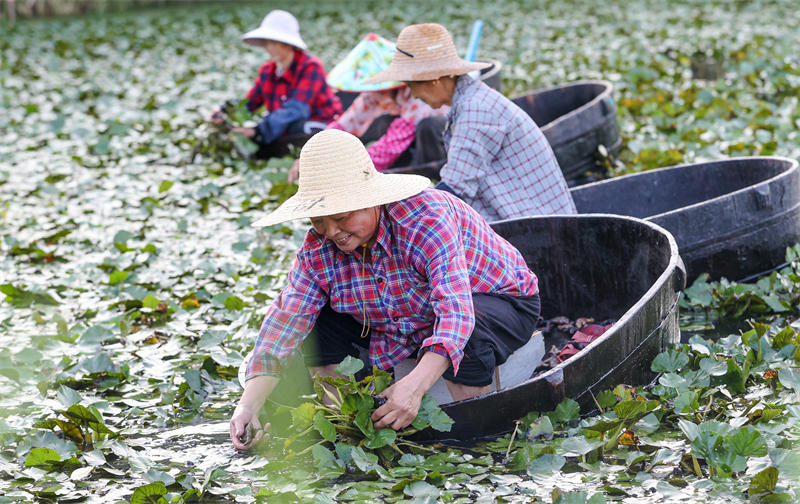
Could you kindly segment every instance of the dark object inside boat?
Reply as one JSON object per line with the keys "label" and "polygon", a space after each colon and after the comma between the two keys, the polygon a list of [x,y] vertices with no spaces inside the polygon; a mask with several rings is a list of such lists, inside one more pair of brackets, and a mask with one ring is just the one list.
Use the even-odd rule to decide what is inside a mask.
{"label": "dark object inside boat", "polygon": [[579,213],[610,213],[640,217],[662,226],[674,235],[686,267],[690,282],[701,273],[708,272],[714,278],[724,277],[735,280],[771,270],[784,262],[785,248],[800,242],[800,173],[797,160],[778,157],[743,157],[711,162],[673,166],[634,174],[573,188],[571,192]]}
{"label": "dark object inside boat", "polygon": [[532,377],[547,371],[575,355],[589,344],[598,338],[613,326],[615,320],[609,319],[597,323],[594,318],[581,317],[574,320],[564,316],[559,316],[543,321],[540,329],[543,335],[546,352],[544,357],[540,363],[535,369]]}

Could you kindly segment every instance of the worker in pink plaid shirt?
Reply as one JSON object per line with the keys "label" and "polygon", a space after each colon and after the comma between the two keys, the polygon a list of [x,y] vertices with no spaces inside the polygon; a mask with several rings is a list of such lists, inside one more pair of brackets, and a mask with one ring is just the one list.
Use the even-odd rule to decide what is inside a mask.
{"label": "worker in pink plaid shirt", "polygon": [[[292,355],[301,347],[307,367],[324,376],[334,376],[336,367],[347,355],[358,356],[360,347],[367,350],[372,365],[388,370],[406,358],[417,358],[416,368],[380,394],[387,400],[371,415],[376,428],[402,429],[414,420],[424,393],[442,376],[455,401],[489,393],[494,369],[529,340],[538,322],[540,307],[537,278],[514,247],[493,231],[482,217],[461,200],[444,191],[429,188],[429,180],[421,176],[378,173],[359,138],[338,130],[326,130],[312,137],[301,152],[298,193],[255,225],[270,225],[297,218],[310,218],[312,224],[288,277],[288,283],[268,309],[247,368],[245,390],[231,420],[231,437],[236,448],[246,449],[264,433],[257,415]],[[248,437],[248,426],[259,434]]]}

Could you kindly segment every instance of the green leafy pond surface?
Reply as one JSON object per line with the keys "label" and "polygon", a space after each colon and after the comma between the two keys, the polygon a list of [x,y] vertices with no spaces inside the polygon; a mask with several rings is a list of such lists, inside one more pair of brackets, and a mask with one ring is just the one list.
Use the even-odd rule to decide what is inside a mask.
{"label": "green leafy pond surface", "polygon": [[434,21],[446,24],[463,54],[474,19],[486,22],[478,56],[502,61],[503,91],[510,96],[579,79],[605,79],[613,82],[624,146],[618,159],[606,161],[612,175],[727,156],[773,154],[799,158],[800,14],[794,2],[480,2],[473,0],[442,5],[408,2],[309,2],[165,7],[117,15],[25,20],[0,31],[0,502],[564,502],[798,502],[800,398],[797,250],[791,267],[749,286],[703,280],[686,291],[681,303],[686,328],[703,329],[714,313],[743,329],[712,340],[687,333],[683,343],[655,359],[652,370],[663,373],[652,388],[619,387],[597,395],[601,413],[584,419],[569,400],[552,412],[532,412],[506,437],[468,447],[432,446],[424,453],[408,452],[388,467],[367,451],[317,449],[295,457],[277,436],[257,453],[237,454],[228,439],[228,418],[241,392],[236,369],[252,345],[265,308],[283,284],[306,225],[300,222],[258,230],[249,224],[295,190],[284,182],[291,158],[256,164],[225,148],[242,140],[225,136],[220,143],[201,118],[217,104],[247,92],[265,54],[240,43],[240,34],[258,24],[268,9],[283,6],[299,17],[304,39],[329,69],[370,30],[392,39],[408,23]]}

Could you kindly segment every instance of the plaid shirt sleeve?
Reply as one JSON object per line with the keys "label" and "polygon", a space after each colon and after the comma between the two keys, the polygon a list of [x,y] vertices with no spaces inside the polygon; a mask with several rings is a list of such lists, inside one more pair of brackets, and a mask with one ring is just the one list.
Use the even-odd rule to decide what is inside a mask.
{"label": "plaid shirt sleeve", "polygon": [[320,311],[327,301],[327,296],[314,278],[307,271],[298,257],[289,273],[287,286],[283,289],[267,311],[253,351],[253,356],[247,365],[246,376],[247,380],[259,375],[277,376],[286,365],[288,361],[313,326]]}
{"label": "plaid shirt sleeve", "polygon": [[413,241],[415,245],[414,261],[427,272],[431,291],[431,301],[436,320],[432,335],[422,341],[421,348],[425,351],[432,351],[450,357],[455,374],[464,355],[463,351],[475,325],[474,311],[468,265],[455,220],[449,219],[444,215],[439,214],[432,218],[425,219],[417,225],[417,231]]}
{"label": "plaid shirt sleeve", "polygon": [[314,59],[311,59],[306,61],[298,71],[299,73],[295,84],[289,92],[286,100],[296,99],[305,103],[313,110],[317,96],[324,94],[327,86],[326,81],[326,75],[324,69],[320,63]]}
{"label": "plaid shirt sleeve", "polygon": [[448,169],[445,182],[453,188],[457,194],[473,199],[478,193],[480,180],[484,175],[488,166],[502,147],[502,140],[505,136],[502,126],[491,116],[486,111],[464,110],[454,125],[448,151],[447,165]]}
{"label": "plaid shirt sleeve", "polygon": [[265,101],[263,88],[267,82],[270,86],[268,76],[270,63],[266,63],[261,66],[253,86],[245,97],[249,100],[247,106],[250,111],[254,111],[264,104]]}
{"label": "plaid shirt sleeve", "polygon": [[367,150],[377,170],[382,171],[391,166],[397,159],[411,144],[415,137],[415,123],[404,118],[400,117],[392,121],[392,122],[384,135],[370,146]]}

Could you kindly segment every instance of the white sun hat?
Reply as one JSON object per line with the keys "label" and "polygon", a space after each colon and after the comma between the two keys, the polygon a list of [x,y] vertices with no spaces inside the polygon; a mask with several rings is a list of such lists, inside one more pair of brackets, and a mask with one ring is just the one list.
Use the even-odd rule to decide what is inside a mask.
{"label": "white sun hat", "polygon": [[262,40],[272,40],[285,43],[304,50],[308,48],[300,35],[298,20],[290,13],[283,10],[273,10],[266,15],[259,27],[246,33],[242,37],[243,41],[249,45],[260,46]]}
{"label": "white sun hat", "polygon": [[425,81],[437,79],[441,77],[462,75],[489,67],[491,63],[468,62],[459,57],[450,34],[442,25],[434,23],[426,23],[407,26],[399,33],[395,46],[395,52],[391,63],[387,69],[363,82],[368,83],[373,83],[385,81]]}
{"label": "white sun hat", "polygon": [[290,220],[326,216],[368,208],[401,200],[420,193],[431,185],[430,180],[423,176],[406,174],[385,174],[377,171],[365,147],[357,137],[341,130],[329,129],[316,134],[306,142],[301,151],[299,159],[299,187],[297,193],[271,213],[253,223],[257,227],[273,225]]}

